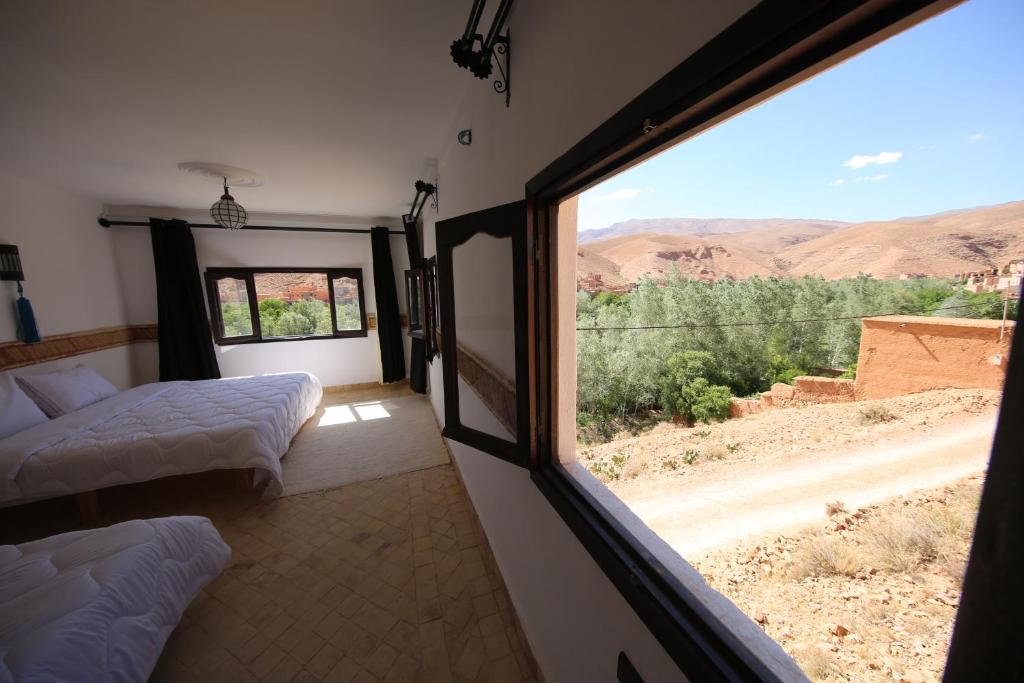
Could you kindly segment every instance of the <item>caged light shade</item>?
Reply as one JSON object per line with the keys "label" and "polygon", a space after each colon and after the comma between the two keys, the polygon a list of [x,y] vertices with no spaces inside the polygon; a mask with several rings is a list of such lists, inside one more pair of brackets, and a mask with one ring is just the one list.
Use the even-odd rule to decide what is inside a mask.
{"label": "caged light shade", "polygon": [[211,216],[217,224],[229,230],[237,230],[242,228],[247,222],[247,211],[239,204],[234,199],[230,194],[226,177],[224,180],[224,193],[217,202],[212,205],[210,211]]}

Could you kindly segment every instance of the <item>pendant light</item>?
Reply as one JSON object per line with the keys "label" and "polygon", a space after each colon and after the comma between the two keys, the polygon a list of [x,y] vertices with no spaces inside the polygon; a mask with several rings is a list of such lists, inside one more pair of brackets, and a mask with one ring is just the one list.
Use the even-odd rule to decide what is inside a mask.
{"label": "pendant light", "polygon": [[242,228],[246,224],[247,218],[247,211],[230,195],[226,177],[223,177],[224,193],[217,202],[212,205],[210,211],[211,216],[218,225],[229,230],[237,230]]}

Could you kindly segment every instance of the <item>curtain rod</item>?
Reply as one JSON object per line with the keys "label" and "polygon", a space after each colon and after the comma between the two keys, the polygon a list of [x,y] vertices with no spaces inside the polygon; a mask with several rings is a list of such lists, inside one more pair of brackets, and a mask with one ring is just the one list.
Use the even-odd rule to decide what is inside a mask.
{"label": "curtain rod", "polygon": [[[347,228],[319,228],[303,227],[256,225],[246,225],[241,230],[274,231],[299,232],[334,233],[363,234],[369,234],[371,229]],[[97,219],[100,226],[107,228],[114,226],[149,227],[149,221],[131,221],[111,220],[101,217]],[[191,228],[212,228],[224,230],[223,226],[212,224],[188,223]],[[388,229],[388,235],[405,235],[405,230],[394,230]]]}

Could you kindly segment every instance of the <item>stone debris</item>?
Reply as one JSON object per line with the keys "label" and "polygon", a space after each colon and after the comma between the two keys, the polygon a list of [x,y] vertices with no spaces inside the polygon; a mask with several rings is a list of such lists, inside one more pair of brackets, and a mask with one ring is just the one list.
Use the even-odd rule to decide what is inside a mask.
{"label": "stone debris", "polygon": [[[828,659],[829,673],[819,680],[837,683],[841,681],[939,683],[960,593],[959,581],[928,563],[905,575],[870,567],[859,568],[850,576],[807,576],[796,580],[792,572],[802,541],[814,534],[825,534],[855,548],[865,525],[881,514],[944,505],[951,486],[844,513],[841,529],[832,521],[799,534],[778,535],[728,550],[715,551],[693,563],[713,588],[719,590],[801,663],[801,654],[815,649]],[[956,486],[980,489],[982,477],[969,478]]]}

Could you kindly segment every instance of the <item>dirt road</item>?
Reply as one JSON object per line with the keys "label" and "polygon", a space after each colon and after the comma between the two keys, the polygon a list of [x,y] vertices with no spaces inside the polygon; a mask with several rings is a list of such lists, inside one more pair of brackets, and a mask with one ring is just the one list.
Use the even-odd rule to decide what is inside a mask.
{"label": "dirt road", "polygon": [[991,414],[925,432],[922,436],[903,435],[900,439],[855,448],[828,447],[775,461],[717,462],[703,466],[699,476],[682,478],[621,482],[612,487],[617,496],[686,559],[697,559],[707,551],[752,536],[795,529],[823,519],[826,502],[840,500],[850,509],[875,503],[919,489],[940,486],[986,469],[995,423]]}

